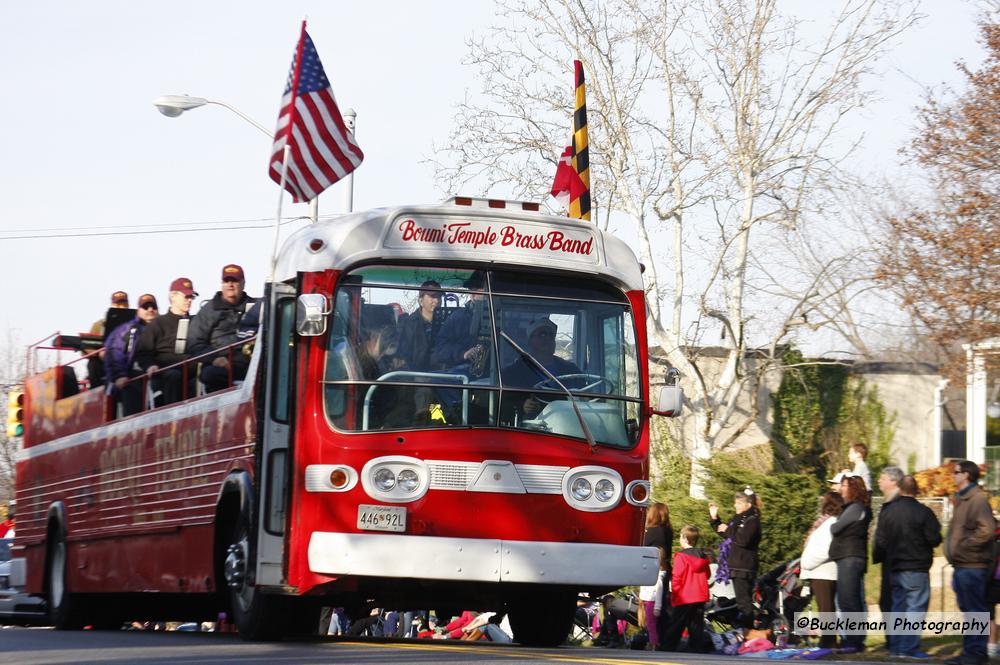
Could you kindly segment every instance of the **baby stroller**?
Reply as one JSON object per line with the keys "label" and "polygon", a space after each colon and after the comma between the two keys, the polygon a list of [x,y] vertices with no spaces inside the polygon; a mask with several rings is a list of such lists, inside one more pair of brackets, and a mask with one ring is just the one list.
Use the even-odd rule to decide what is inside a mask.
{"label": "baby stroller", "polygon": [[808,605],[811,599],[808,587],[804,586],[800,578],[801,572],[800,559],[795,559],[776,567],[759,578],[755,587],[754,599],[758,609],[758,621],[765,627],[771,628],[777,634],[790,635],[794,614],[803,611]]}
{"label": "baby stroller", "polygon": [[704,615],[707,622],[712,626],[715,631],[720,633],[733,628],[737,624],[738,612],[732,582],[721,582],[715,578],[719,565],[714,563],[710,565],[711,575],[709,586],[710,600],[706,603]]}
{"label": "baby stroller", "polygon": [[[756,613],[755,626],[761,628],[769,628],[778,633],[788,634],[795,613],[800,612],[808,605],[810,598],[808,591],[801,585],[799,559],[795,559],[778,566],[759,576],[755,583],[753,598]],[[737,625],[738,611],[731,589],[731,585],[724,585],[716,581],[714,577],[709,589],[712,597],[706,608],[705,617],[723,631],[731,629]]]}

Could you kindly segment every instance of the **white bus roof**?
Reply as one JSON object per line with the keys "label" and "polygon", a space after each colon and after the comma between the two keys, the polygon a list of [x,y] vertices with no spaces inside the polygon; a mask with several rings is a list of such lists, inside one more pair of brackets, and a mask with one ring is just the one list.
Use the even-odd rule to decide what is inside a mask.
{"label": "white bus roof", "polygon": [[439,261],[495,264],[501,266],[541,267],[609,277],[626,290],[643,290],[640,265],[630,247],[619,239],[598,229],[596,224],[540,213],[458,205],[448,202],[440,205],[408,206],[372,209],[318,222],[296,232],[284,243],[277,259],[275,279],[284,281],[294,278],[297,273],[349,268],[361,262],[390,261]]}

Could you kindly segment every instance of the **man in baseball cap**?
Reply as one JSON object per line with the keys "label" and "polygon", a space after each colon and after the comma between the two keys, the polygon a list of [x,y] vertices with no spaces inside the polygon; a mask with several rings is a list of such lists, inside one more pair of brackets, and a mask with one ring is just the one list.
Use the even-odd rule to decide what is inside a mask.
{"label": "man in baseball cap", "polygon": [[158,316],[158,307],[156,298],[151,294],[144,294],[139,297],[135,318],[122,324],[110,332],[106,341],[106,365],[108,393],[121,402],[123,407],[123,415],[129,415],[139,412],[142,407],[142,382],[129,380],[141,375],[143,370],[134,362],[139,337],[146,325]]}
{"label": "man in baseball cap", "polygon": [[[153,387],[162,391],[162,404],[169,404],[193,396],[193,380],[184,385],[182,367],[176,367],[157,372],[162,368],[177,364],[190,357],[188,350],[189,328],[192,318],[189,314],[192,302],[198,295],[190,278],[180,277],[171,282],[169,296],[169,310],[149,322],[141,332],[134,358],[140,369],[152,375]],[[189,377],[193,379],[193,371],[189,372]]]}
{"label": "man in baseball cap", "polygon": [[[190,350],[193,356],[200,356],[237,343],[240,339],[240,323],[257,302],[245,293],[245,275],[241,266],[231,263],[223,267],[221,274],[221,288],[212,299],[204,303],[191,327]],[[233,346],[202,360],[203,367],[200,378],[208,392],[219,390],[245,378],[249,363],[248,357],[242,353],[239,347]]]}
{"label": "man in baseball cap", "polygon": [[[573,363],[555,355],[557,326],[548,316],[536,316],[527,326],[527,342],[526,349],[533,359],[539,363],[554,376],[558,377],[562,375],[579,374],[581,370]],[[547,390],[560,390],[536,364],[527,358],[521,356],[512,364],[502,370],[503,384],[528,388],[544,383]],[[530,417],[535,416],[544,404],[534,396],[527,396],[521,408],[523,416]]]}
{"label": "man in baseball cap", "polygon": [[117,308],[129,308],[129,301],[128,294],[123,291],[116,291],[111,296],[111,306]]}

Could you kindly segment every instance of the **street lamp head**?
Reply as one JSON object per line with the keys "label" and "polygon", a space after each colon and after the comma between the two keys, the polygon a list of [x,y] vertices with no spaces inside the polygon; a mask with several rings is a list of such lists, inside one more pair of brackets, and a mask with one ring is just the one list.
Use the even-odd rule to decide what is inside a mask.
{"label": "street lamp head", "polygon": [[177,117],[185,111],[203,106],[208,103],[207,99],[182,95],[168,95],[160,97],[153,102],[156,107],[163,115],[170,117]]}

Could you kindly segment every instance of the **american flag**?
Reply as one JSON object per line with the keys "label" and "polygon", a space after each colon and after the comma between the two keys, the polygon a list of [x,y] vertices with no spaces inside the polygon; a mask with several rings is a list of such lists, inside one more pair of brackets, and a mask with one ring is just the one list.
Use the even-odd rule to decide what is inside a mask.
{"label": "american flag", "polygon": [[269,176],[280,185],[282,178],[282,164],[286,143],[290,148],[284,186],[297,203],[312,200],[328,187],[350,173],[360,165],[364,156],[346,127],[336,102],[331,86],[303,22],[300,40],[292,63],[282,101],[269,167]]}

